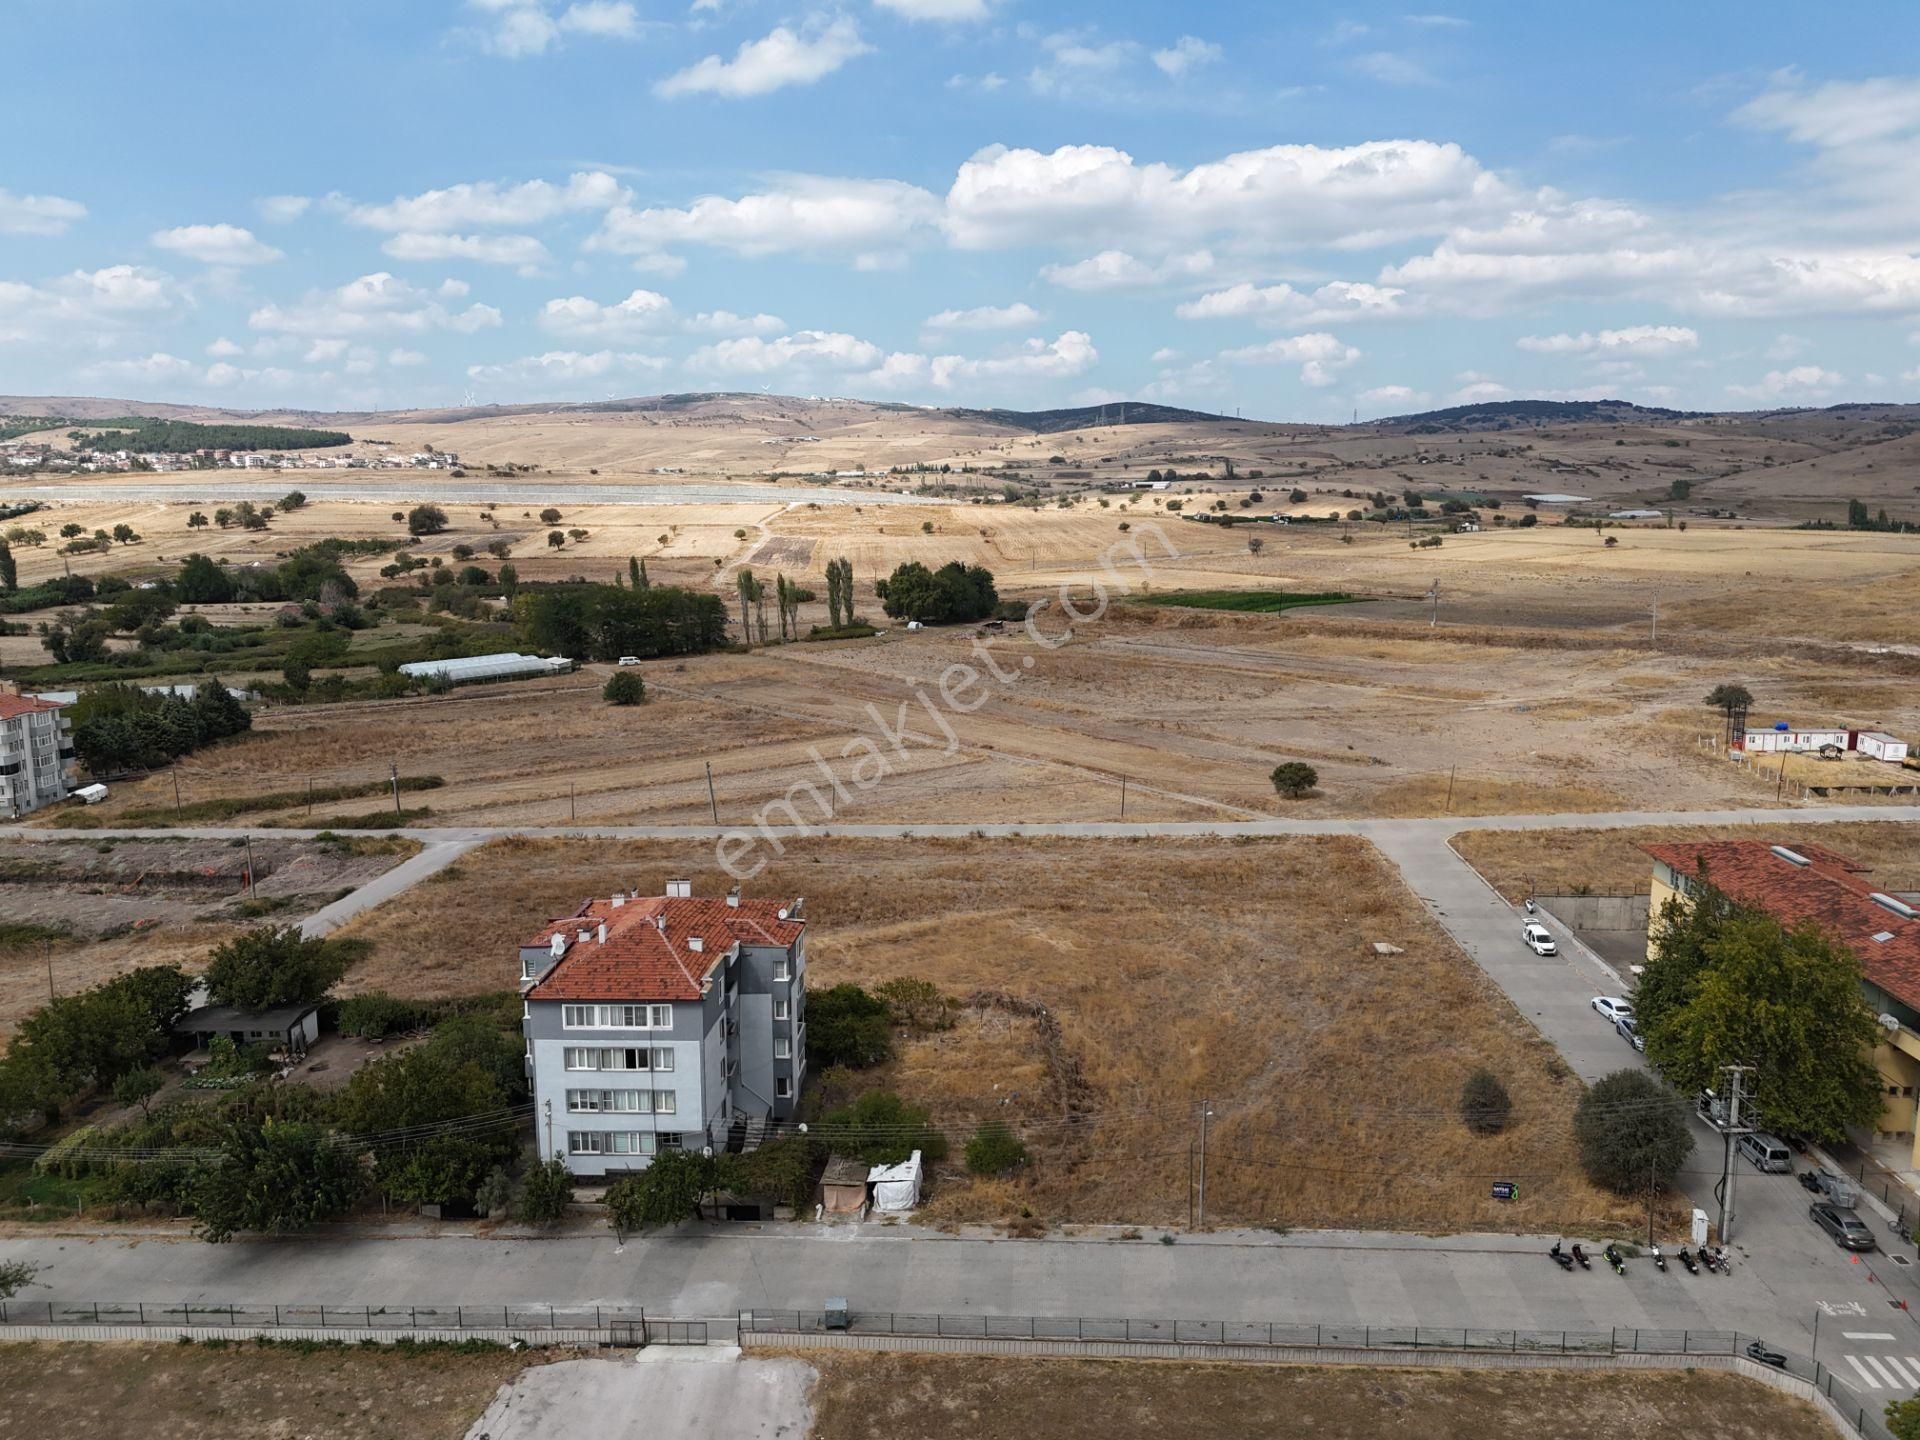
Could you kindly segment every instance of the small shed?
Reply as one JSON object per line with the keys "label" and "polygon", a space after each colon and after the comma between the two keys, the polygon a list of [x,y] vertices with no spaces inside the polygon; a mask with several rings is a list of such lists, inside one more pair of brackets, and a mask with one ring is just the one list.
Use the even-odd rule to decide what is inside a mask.
{"label": "small shed", "polygon": [[868,1167],[857,1159],[834,1156],[829,1159],[821,1180],[823,1215],[861,1217],[866,1211],[868,1191]]}
{"label": "small shed", "polygon": [[915,1150],[908,1160],[897,1165],[872,1167],[865,1178],[873,1188],[874,1212],[896,1214],[910,1212],[919,1202],[922,1171],[921,1151]]}
{"label": "small shed", "polygon": [[1873,759],[1896,763],[1905,759],[1910,751],[1905,742],[1883,732],[1859,732],[1856,738],[1855,747],[1859,753]]}
{"label": "small shed", "polygon": [[191,1011],[173,1025],[173,1034],[190,1038],[196,1048],[205,1048],[214,1036],[225,1036],[237,1046],[263,1045],[291,1054],[303,1054],[318,1038],[318,1007],[314,1005],[292,1005],[260,1010],[246,1010],[230,1006],[207,1005]]}

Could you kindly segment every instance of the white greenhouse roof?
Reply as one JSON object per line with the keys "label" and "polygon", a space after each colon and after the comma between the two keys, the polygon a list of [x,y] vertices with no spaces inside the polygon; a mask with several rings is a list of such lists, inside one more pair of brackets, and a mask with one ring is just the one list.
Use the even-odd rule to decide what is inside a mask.
{"label": "white greenhouse roof", "polygon": [[569,668],[570,662],[564,658],[551,658],[508,652],[481,656],[407,663],[398,667],[401,674],[417,678],[442,676],[455,683],[493,678],[543,673],[559,673]]}

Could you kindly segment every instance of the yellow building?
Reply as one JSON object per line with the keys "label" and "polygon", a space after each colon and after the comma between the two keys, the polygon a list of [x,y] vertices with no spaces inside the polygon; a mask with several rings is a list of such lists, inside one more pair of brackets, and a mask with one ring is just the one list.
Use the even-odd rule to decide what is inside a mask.
{"label": "yellow building", "polygon": [[1864,995],[1879,1017],[1884,1037],[1872,1057],[1883,1081],[1883,1108],[1876,1126],[1876,1140],[1900,1140],[1908,1146],[1908,1169],[1920,1170],[1916,1094],[1920,1092],[1920,909],[1864,880],[1865,870],[1827,848],[1806,843],[1790,848],[1757,840],[1643,845],[1654,862],[1649,923],[1649,954],[1666,904],[1689,895],[1704,866],[1707,882],[1738,905],[1770,915],[1789,927],[1812,923],[1845,943],[1861,960]]}

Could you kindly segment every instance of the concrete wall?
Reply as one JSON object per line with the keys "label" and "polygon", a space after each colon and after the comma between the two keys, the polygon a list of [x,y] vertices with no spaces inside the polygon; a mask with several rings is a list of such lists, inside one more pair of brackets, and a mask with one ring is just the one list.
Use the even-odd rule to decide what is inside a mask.
{"label": "concrete wall", "polygon": [[1630,931],[1644,934],[1648,931],[1651,895],[1631,895],[1545,896],[1535,896],[1536,903],[1575,931]]}

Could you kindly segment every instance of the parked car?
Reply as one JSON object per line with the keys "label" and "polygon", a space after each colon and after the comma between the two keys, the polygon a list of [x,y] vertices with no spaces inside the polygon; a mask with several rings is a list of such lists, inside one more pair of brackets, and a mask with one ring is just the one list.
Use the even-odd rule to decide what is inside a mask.
{"label": "parked car", "polygon": [[1637,1052],[1644,1052],[1644,1039],[1639,1036],[1634,1018],[1630,1014],[1615,1019],[1615,1027],[1618,1034],[1632,1045]]}
{"label": "parked car", "polygon": [[1809,1217],[1841,1247],[1853,1251],[1866,1252],[1876,1249],[1876,1242],[1870,1230],[1857,1216],[1830,1203],[1817,1203],[1809,1207]]}
{"label": "parked car", "polygon": [[1557,955],[1557,946],[1551,933],[1541,924],[1529,921],[1522,926],[1523,942],[1537,954],[1545,956]]}
{"label": "parked car", "polygon": [[1617,1021],[1623,1017],[1632,1017],[1634,1013],[1632,1004],[1627,1000],[1617,997],[1600,996],[1592,998],[1591,1007],[1603,1017],[1611,1021]]}
{"label": "parked car", "polygon": [[1757,1131],[1741,1135],[1736,1144],[1736,1151],[1757,1169],[1765,1173],[1792,1173],[1791,1154],[1785,1143],[1768,1133]]}
{"label": "parked car", "polygon": [[641,662],[638,656],[622,656],[618,657],[617,664],[618,667],[638,666]]}

